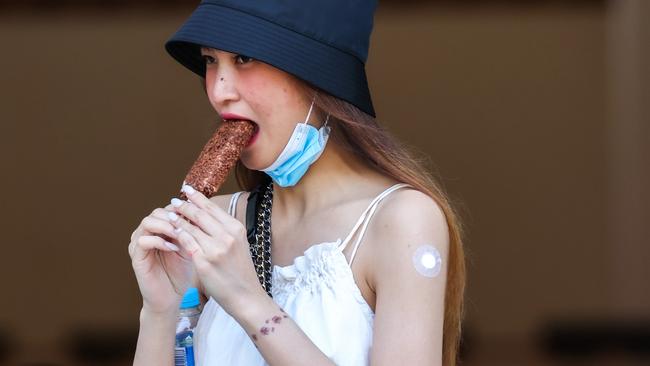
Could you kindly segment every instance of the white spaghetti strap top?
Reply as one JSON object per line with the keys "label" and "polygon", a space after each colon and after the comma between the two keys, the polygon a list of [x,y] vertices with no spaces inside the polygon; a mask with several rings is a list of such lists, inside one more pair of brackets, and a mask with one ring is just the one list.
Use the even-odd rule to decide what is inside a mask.
{"label": "white spaghetti strap top", "polygon": [[236,216],[236,207],[239,196],[243,193],[244,193],[244,191],[241,191],[234,193],[231,197],[228,212],[229,214],[234,217]]}
{"label": "white spaghetti strap top", "polygon": [[[372,332],[374,313],[363,297],[354,279],[351,266],[369,223],[380,202],[391,193],[400,188],[412,186],[401,182],[390,187],[374,198],[361,215],[345,239],[315,244],[310,247],[290,265],[284,266],[274,265],[272,271],[272,293],[274,301],[291,317],[320,350],[338,366],[360,366],[369,364],[369,351],[372,344]],[[268,365],[241,326],[210,297],[204,307],[195,331],[195,357],[197,366],[261,366]],[[361,230],[354,243],[349,263],[343,251],[361,226]],[[242,191],[232,195],[228,211],[230,215],[235,216],[237,202]]]}
{"label": "white spaghetti strap top", "polygon": [[368,208],[364,211],[359,219],[349,234],[341,245],[341,251],[344,250],[347,244],[354,234],[359,226],[363,223],[362,229],[355,243],[353,251],[350,258],[349,265],[351,266],[359,246],[364,235],[368,224],[378,205],[380,201],[394,191],[402,187],[411,186],[402,182],[398,184],[394,185],[387,189],[378,196],[369,204]]}

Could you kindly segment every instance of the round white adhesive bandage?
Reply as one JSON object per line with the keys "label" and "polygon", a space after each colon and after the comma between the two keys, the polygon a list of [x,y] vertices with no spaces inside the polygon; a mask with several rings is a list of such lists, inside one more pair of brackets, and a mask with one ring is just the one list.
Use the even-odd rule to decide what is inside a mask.
{"label": "round white adhesive bandage", "polygon": [[434,247],[430,245],[422,245],[418,247],[413,256],[413,263],[418,273],[426,277],[435,277],[440,273],[442,265],[442,260],[439,251]]}

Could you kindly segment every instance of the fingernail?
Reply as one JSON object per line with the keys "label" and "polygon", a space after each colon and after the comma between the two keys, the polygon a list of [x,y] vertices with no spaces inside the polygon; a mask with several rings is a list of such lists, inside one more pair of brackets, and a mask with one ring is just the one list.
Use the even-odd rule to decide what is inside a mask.
{"label": "fingernail", "polygon": [[195,191],[195,189],[189,185],[185,185],[182,187],[182,191],[189,195],[193,194]]}
{"label": "fingernail", "polygon": [[184,201],[181,200],[177,198],[172,198],[171,200],[171,204],[176,207],[180,207],[182,205]]}
{"label": "fingernail", "polygon": [[178,220],[179,216],[173,212],[168,212],[167,215],[168,213],[168,217],[171,221],[175,221],[174,222]]}
{"label": "fingernail", "polygon": [[170,249],[174,251],[179,251],[180,249],[179,247],[172,243],[165,241],[164,244]]}

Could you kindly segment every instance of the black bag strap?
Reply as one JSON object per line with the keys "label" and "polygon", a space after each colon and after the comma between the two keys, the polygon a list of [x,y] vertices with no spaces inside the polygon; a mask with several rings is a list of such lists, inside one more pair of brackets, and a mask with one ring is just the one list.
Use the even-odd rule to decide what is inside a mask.
{"label": "black bag strap", "polygon": [[260,207],[263,196],[263,190],[270,181],[270,176],[269,179],[265,179],[252,190],[247,199],[246,218],[247,238],[250,245],[257,243],[255,237],[256,233],[257,221],[257,213]]}

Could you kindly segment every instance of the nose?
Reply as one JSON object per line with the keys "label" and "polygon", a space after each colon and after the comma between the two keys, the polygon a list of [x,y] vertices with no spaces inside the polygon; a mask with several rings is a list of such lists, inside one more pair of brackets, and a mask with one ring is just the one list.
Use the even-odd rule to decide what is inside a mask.
{"label": "nose", "polygon": [[206,85],[209,98],[214,108],[218,110],[228,103],[239,99],[239,94],[237,90],[236,76],[232,73],[230,73],[225,67],[218,70],[210,70],[206,72]]}

